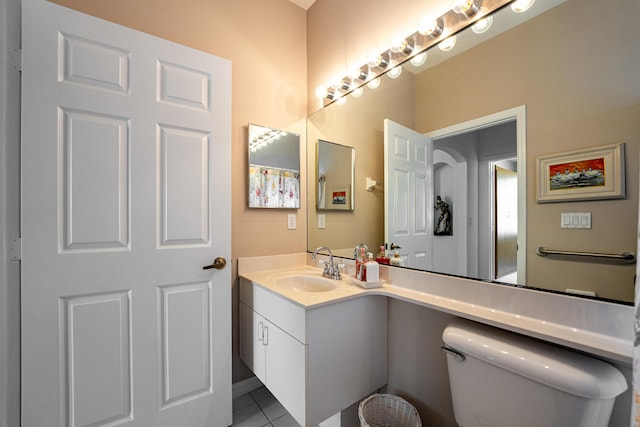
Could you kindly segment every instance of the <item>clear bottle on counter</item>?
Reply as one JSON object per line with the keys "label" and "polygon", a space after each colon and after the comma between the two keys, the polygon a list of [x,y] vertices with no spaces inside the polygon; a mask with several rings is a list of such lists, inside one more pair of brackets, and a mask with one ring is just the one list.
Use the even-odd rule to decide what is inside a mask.
{"label": "clear bottle on counter", "polygon": [[366,250],[364,247],[360,247],[360,252],[357,257],[355,263],[356,268],[355,275],[356,279],[361,280],[365,280],[361,277],[363,276],[363,271],[362,266],[365,264],[366,260]]}

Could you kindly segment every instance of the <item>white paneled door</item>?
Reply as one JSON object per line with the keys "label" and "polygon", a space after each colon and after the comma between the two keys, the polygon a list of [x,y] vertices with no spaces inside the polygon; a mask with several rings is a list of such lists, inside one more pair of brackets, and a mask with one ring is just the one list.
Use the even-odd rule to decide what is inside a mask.
{"label": "white paneled door", "polygon": [[433,189],[433,144],[429,137],[385,118],[384,123],[384,173],[385,239],[385,243],[398,245],[405,267],[432,270],[432,247],[434,222]]}
{"label": "white paneled door", "polygon": [[231,424],[231,267],[202,269],[218,256],[230,261],[230,65],[229,61],[88,16],[42,0],[23,0],[22,178],[22,425],[33,427],[71,426],[220,427]]}

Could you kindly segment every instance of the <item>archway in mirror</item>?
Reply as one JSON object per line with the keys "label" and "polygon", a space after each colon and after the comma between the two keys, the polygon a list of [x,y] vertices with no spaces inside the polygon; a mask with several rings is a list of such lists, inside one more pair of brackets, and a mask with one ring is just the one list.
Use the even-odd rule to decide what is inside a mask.
{"label": "archway in mirror", "polygon": [[[524,106],[455,125],[423,135],[390,120],[385,120],[384,178],[385,242],[398,253],[405,267],[488,280],[496,280],[508,283],[524,283],[526,272],[526,256],[518,256],[517,247],[526,248],[525,197],[518,197],[518,189],[526,189],[526,178],[524,156],[526,148],[524,115],[526,110]],[[518,169],[518,157],[524,166]]]}

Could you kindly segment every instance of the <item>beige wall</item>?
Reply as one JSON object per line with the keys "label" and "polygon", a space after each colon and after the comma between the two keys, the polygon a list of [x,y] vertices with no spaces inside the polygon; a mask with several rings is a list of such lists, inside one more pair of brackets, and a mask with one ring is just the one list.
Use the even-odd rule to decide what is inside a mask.
{"label": "beige wall", "polygon": [[[306,91],[306,12],[287,0],[208,0],[134,0],[57,0],[60,4],[129,27],[232,60],[232,242],[234,301],[233,308],[234,363],[233,382],[246,378],[250,374],[237,357],[237,308],[236,260],[240,257],[299,252],[306,250],[306,205],[299,210],[247,209],[248,176],[247,161],[247,126],[249,122],[287,130],[301,135],[301,141],[305,140]],[[297,213],[297,230],[287,230],[287,213]],[[302,144],[302,189],[306,186],[304,166],[305,152]],[[306,196],[302,193],[303,202]]]}
{"label": "beige wall", "polygon": [[399,36],[405,36],[414,31],[424,15],[438,16],[451,8],[451,0],[428,0],[424,1],[408,0],[317,0],[307,13],[308,88],[309,114],[321,108],[321,100],[315,96],[315,89],[320,85],[326,85],[347,75],[349,70],[366,63],[367,53],[371,51],[382,52],[389,47],[392,39]]}

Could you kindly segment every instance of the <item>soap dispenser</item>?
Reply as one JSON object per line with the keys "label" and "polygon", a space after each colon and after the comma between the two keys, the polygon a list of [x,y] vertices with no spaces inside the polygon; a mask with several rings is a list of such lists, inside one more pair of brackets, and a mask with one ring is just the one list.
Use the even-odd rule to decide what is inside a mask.
{"label": "soap dispenser", "polygon": [[362,281],[367,282],[379,282],[379,264],[373,258],[373,253],[369,252],[368,255],[368,261],[363,265],[362,270]]}

